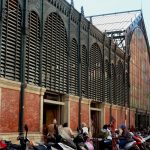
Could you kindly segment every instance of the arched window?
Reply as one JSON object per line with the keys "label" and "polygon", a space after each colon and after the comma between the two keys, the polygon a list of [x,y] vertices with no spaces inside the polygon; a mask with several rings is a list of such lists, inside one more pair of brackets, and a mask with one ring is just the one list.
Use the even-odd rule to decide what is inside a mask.
{"label": "arched window", "polygon": [[0,73],[1,77],[7,78],[8,79],[20,81],[20,59],[21,41],[21,24],[22,20],[21,13],[21,9],[19,4],[17,0],[16,1],[12,0],[7,0],[6,3],[4,13],[4,19],[2,25],[2,35],[1,52],[1,57],[0,68],[1,66]]}
{"label": "arched window", "polygon": [[32,84],[39,85],[39,77],[40,73],[39,68],[40,70],[40,23],[38,15],[33,11],[32,10],[29,14],[28,19],[28,30],[26,46],[26,61],[25,78],[27,83]]}
{"label": "arched window", "polygon": [[74,95],[78,95],[78,50],[77,41],[74,39],[72,39],[71,46],[71,50],[70,65],[70,87],[69,85],[70,89],[70,93]]}
{"label": "arched window", "polygon": [[63,22],[60,16],[56,13],[51,13],[48,17],[45,23],[44,30],[44,38],[42,54],[42,85],[52,91],[58,91],[62,93],[66,93],[67,91],[67,75],[68,77],[67,67],[68,63],[67,58],[67,36],[65,27]]}
{"label": "arched window", "polygon": [[100,101],[102,102],[103,101],[102,97],[103,99],[103,84],[102,80],[103,82],[102,73],[102,57],[100,49],[98,45],[98,44],[94,43],[96,44],[93,44],[90,50],[89,57],[89,98],[93,100]]}

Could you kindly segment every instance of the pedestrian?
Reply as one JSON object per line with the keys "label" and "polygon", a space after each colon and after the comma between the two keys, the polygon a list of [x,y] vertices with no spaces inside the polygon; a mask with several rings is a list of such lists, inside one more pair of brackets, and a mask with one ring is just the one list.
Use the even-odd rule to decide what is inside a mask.
{"label": "pedestrian", "polygon": [[57,121],[55,118],[52,123],[48,125],[47,129],[48,127],[48,132],[47,137],[48,135],[48,141],[55,142],[56,141],[56,137],[58,134],[58,128]]}
{"label": "pedestrian", "polygon": [[81,129],[82,127],[81,132],[82,133],[89,134],[89,130],[85,122],[84,121],[81,125]]}
{"label": "pedestrian", "polygon": [[67,135],[71,138],[75,137],[74,136],[72,131],[70,127],[68,127],[68,123],[67,122],[63,124],[63,129]]}

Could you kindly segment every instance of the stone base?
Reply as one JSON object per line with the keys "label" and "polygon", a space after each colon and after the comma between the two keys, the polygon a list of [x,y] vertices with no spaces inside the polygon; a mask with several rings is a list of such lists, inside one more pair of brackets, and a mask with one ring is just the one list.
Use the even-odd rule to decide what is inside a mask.
{"label": "stone base", "polygon": [[[1,140],[6,140],[10,141],[15,144],[19,144],[19,143],[18,139],[17,141],[18,133],[14,132],[16,133],[0,133],[0,140],[3,139]],[[30,140],[36,142],[41,142],[42,140],[42,134],[40,133],[31,133],[27,134],[27,136],[29,139]]]}

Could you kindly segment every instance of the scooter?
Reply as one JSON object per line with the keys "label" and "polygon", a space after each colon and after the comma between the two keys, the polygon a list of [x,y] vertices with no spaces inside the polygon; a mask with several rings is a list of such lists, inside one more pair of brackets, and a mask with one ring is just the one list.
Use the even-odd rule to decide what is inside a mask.
{"label": "scooter", "polygon": [[130,133],[132,137],[136,142],[138,146],[140,149],[141,150],[148,150],[146,146],[146,140],[141,136],[137,134],[133,134],[131,131]]}
{"label": "scooter", "polygon": [[78,150],[94,150],[94,147],[91,140],[87,134],[83,133],[78,132],[80,133],[74,138],[74,142],[76,145]]}
{"label": "scooter", "polygon": [[133,141],[126,143],[125,146],[121,146],[120,143],[119,141],[117,148],[118,146],[118,150],[140,150],[140,149],[137,144],[136,141],[133,140]]}

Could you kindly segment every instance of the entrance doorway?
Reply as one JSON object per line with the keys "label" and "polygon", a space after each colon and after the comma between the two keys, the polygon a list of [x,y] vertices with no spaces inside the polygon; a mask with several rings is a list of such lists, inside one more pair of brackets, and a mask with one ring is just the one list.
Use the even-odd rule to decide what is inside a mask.
{"label": "entrance doorway", "polygon": [[92,107],[91,110],[91,127],[92,135],[93,137],[97,137],[98,135],[96,134],[100,133],[101,125],[100,126],[101,118],[101,112],[96,110],[92,110]]}
{"label": "entrance doorway", "polygon": [[54,119],[58,120],[58,106],[57,105],[44,103],[44,107],[43,111],[44,109],[43,116],[43,124],[46,124],[47,125],[53,122]]}
{"label": "entrance doorway", "polygon": [[45,93],[44,97],[43,112],[43,125],[47,125],[52,123],[54,119],[56,119],[58,124],[62,124],[63,122],[64,116],[61,115],[65,113],[63,113],[64,111],[64,107],[65,103],[63,101],[63,95],[61,95],[54,93]]}

